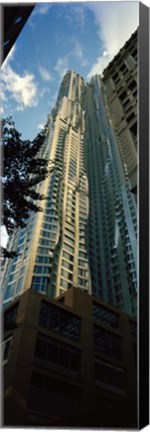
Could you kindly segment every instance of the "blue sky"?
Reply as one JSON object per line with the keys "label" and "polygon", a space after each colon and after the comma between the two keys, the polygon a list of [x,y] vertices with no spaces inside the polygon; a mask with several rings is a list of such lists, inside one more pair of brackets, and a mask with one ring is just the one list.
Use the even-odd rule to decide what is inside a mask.
{"label": "blue sky", "polygon": [[[34,139],[45,123],[50,110],[54,107],[61,81],[67,70],[73,69],[88,81],[90,81],[91,76],[97,73],[101,74],[104,69],[127,40],[136,29],[139,23],[139,3],[135,1],[113,1],[99,2],[75,2],[60,3],[56,2],[46,3],[37,3],[30,17],[16,41],[3,65],[1,73],[1,94],[2,98],[1,111],[1,115],[4,117],[12,115],[14,121],[18,130],[22,135],[23,139]],[[7,237],[4,226],[2,228],[1,235],[3,247],[6,243]]]}
{"label": "blue sky", "polygon": [[138,26],[138,13],[139,3],[135,1],[121,1],[103,2],[99,2],[37,3],[29,19],[23,29],[11,51],[4,63],[2,70],[2,115],[5,117],[11,114],[23,139],[33,139],[46,121],[48,114],[55,103],[61,80],[66,71],[72,69],[79,73],[88,81],[93,74],[102,72],[104,68],[114,56]]}

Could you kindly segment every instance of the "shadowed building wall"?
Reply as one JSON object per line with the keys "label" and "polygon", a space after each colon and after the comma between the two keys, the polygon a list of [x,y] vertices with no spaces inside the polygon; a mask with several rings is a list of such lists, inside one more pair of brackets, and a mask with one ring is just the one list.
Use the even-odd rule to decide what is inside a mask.
{"label": "shadowed building wall", "polygon": [[5,311],[5,335],[3,355],[4,371],[4,425],[21,426],[60,426],[128,428],[137,428],[136,407],[137,398],[136,387],[136,321],[125,314],[81,291],[76,288],[72,288],[55,300],[51,300],[47,297],[30,290],[25,293]]}

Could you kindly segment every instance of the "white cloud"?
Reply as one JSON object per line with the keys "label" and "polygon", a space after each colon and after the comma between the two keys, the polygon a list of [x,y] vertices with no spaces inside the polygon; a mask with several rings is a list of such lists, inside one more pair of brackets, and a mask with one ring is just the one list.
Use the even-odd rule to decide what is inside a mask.
{"label": "white cloud", "polygon": [[74,55],[79,58],[83,58],[83,50],[80,44],[77,40],[75,40],[74,45]]}
{"label": "white cloud", "polygon": [[85,9],[84,4],[79,3],[81,4],[79,5],[74,5],[73,11],[73,15],[77,25],[82,29],[84,28],[85,20]]}
{"label": "white cloud", "polygon": [[44,3],[42,4],[41,2],[40,7],[38,4],[32,13],[32,16],[37,15],[43,15],[47,14],[49,10],[52,6],[52,5],[48,3]]}
{"label": "white cloud", "polygon": [[51,75],[43,66],[39,66],[39,71],[41,76],[44,81],[49,81],[53,80],[53,79]]}
{"label": "white cloud", "polygon": [[78,40],[74,39],[73,40],[73,48],[71,53],[69,54],[72,55],[74,57],[76,57],[79,61],[80,59],[80,64],[83,66],[87,66],[88,63],[84,55],[84,52],[82,47]]}
{"label": "white cloud", "polygon": [[85,21],[85,7],[84,3],[80,3],[79,5],[76,3],[75,2],[72,8],[71,2],[67,2],[66,5],[64,2],[64,6],[66,9],[65,18],[69,23],[69,24],[79,28],[82,30],[84,29]]}
{"label": "white cloud", "polygon": [[56,65],[54,68],[54,69],[58,74],[61,80],[67,71],[68,69],[68,58],[66,57],[63,58],[58,58]]}
{"label": "white cloud", "polygon": [[32,74],[27,73],[22,76],[21,76],[15,72],[13,70],[8,64],[6,64],[2,71],[2,72],[1,76],[4,89],[4,91],[8,91],[9,92],[11,97],[17,102],[17,110],[23,110],[28,107],[32,107],[37,105],[38,100],[37,95],[37,86],[34,79],[34,75]]}
{"label": "white cloud", "polygon": [[128,39],[138,26],[139,22],[139,4],[137,1],[131,2],[126,1],[122,2],[122,1],[113,2],[107,1],[109,2],[91,2],[86,5],[93,11],[95,18],[96,23],[98,27],[98,35],[100,39],[100,43],[103,44],[103,53],[98,56],[95,63],[92,67],[87,76],[88,80],[93,75],[97,73],[101,74],[103,70],[123,46]]}

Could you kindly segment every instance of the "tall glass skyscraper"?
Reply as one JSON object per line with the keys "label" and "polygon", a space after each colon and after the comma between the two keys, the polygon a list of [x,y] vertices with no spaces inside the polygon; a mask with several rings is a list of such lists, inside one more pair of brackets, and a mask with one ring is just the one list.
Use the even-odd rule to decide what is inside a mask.
{"label": "tall glass skyscraper", "polygon": [[[89,84],[74,71],[68,71],[62,81],[56,105],[48,117],[45,141],[40,154],[47,158],[52,169],[50,176],[38,186],[38,190],[48,198],[42,202],[43,212],[36,214],[31,214],[26,228],[17,230],[9,240],[9,248],[14,247],[19,255],[5,264],[3,282],[3,302],[6,306],[19,295],[29,288],[44,293],[52,298],[56,297],[73,286],[92,294],[110,304],[117,306],[131,315],[136,316],[137,268],[137,243],[136,198],[133,192],[132,178],[128,172],[128,156],[127,152],[122,155],[121,150],[123,145],[113,118],[111,101],[108,96],[109,84],[106,78],[95,75]],[[133,71],[133,61],[126,65],[130,74],[130,64]],[[122,79],[122,87],[126,81]],[[123,66],[120,59],[120,68]]]}

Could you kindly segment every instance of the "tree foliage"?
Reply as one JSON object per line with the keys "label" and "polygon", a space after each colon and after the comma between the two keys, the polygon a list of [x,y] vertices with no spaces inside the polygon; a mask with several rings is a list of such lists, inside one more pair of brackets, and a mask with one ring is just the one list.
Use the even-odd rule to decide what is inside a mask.
{"label": "tree foliage", "polygon": [[33,141],[27,140],[22,140],[21,135],[16,129],[11,117],[2,120],[2,154],[4,162],[2,171],[3,207],[2,224],[5,225],[8,235],[12,234],[15,228],[26,226],[27,221],[31,211],[37,212],[42,210],[37,201],[44,199],[43,195],[36,191],[36,186],[45,179],[48,174],[48,161],[39,156],[39,153],[42,148],[44,142],[46,131],[46,127],[37,136]]}

